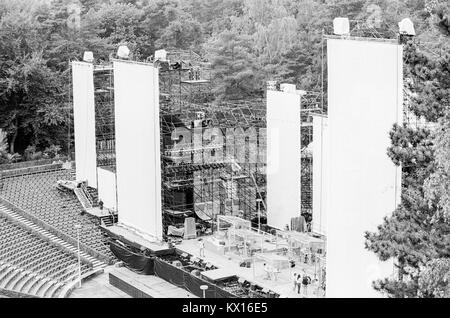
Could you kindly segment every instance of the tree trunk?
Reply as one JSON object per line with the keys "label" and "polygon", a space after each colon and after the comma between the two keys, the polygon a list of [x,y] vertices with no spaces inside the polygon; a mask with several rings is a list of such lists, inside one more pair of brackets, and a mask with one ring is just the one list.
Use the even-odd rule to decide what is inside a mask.
{"label": "tree trunk", "polygon": [[15,153],[15,142],[17,138],[18,134],[18,122],[16,118],[14,121],[14,133],[11,139],[10,144],[10,153],[13,154]]}
{"label": "tree trunk", "polygon": [[405,263],[403,258],[399,258],[398,261],[398,276],[397,278],[399,282],[402,282],[403,280],[404,273],[404,269]]}

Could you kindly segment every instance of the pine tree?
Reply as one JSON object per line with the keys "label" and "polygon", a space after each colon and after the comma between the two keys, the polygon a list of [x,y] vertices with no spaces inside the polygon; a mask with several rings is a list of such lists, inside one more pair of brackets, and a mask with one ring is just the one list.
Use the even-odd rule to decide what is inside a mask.
{"label": "pine tree", "polygon": [[[387,151],[395,164],[403,166],[403,186],[401,203],[391,216],[386,217],[375,233],[366,233],[366,247],[378,255],[381,260],[395,259],[398,270],[398,278],[380,280],[374,283],[374,287],[392,297],[436,297],[445,293],[445,287],[437,280],[445,276],[443,267],[435,264],[436,260],[447,261],[450,257],[450,225],[448,217],[441,211],[448,209],[446,193],[450,185],[447,175],[449,154],[448,139],[450,128],[448,119],[450,74],[449,69],[449,47],[441,48],[447,52],[439,56],[431,52],[424,52],[420,48],[420,44],[409,43],[405,48],[405,77],[410,80],[412,94],[409,111],[418,117],[424,118],[430,125],[415,127],[407,124],[394,127],[391,133],[392,146]],[[438,130],[432,129],[439,123]]]}

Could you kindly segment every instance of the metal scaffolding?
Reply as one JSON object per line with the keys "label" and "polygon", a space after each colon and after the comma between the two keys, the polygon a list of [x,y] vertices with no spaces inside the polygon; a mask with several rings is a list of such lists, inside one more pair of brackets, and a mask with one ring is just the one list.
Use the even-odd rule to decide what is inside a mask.
{"label": "metal scaffolding", "polygon": [[[210,65],[198,55],[189,51],[172,51],[167,53],[167,61],[155,61],[160,71],[160,108],[162,188],[164,229],[167,230],[168,225],[181,225],[185,216],[196,216],[202,220],[215,220],[216,215],[234,215],[250,220],[264,218],[266,214],[266,166],[265,162],[266,142],[266,102],[264,98],[233,101],[215,101],[211,93]],[[115,162],[114,95],[113,64],[95,65],[94,73],[96,124],[97,165],[114,169]],[[307,152],[307,147],[312,141],[312,113],[323,113],[322,94],[318,92],[303,92],[301,101],[302,141],[302,179],[302,214],[312,215],[312,156]],[[205,141],[202,136],[194,137],[197,132],[201,134],[208,129],[215,130],[223,135],[223,139],[216,142],[211,140]],[[207,157],[214,153],[222,154],[213,160],[199,159]],[[181,141],[177,133],[182,130],[189,137]],[[232,135],[232,146],[235,151],[230,153],[228,140]],[[256,133],[256,137],[250,136],[249,133]]]}

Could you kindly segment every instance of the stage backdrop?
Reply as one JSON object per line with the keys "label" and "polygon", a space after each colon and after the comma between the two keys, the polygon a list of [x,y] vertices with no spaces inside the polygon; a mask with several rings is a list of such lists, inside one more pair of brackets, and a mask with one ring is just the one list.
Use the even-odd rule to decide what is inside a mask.
{"label": "stage backdrop", "polygon": [[97,188],[97,173],[95,122],[94,84],[93,77],[93,64],[81,62],[72,62],[73,92],[74,124],[75,151],[76,171],[76,179],[80,181],[87,181],[89,186]]}
{"label": "stage backdrop", "polygon": [[325,188],[328,184],[325,180],[328,180],[328,172],[323,168],[330,168],[330,165],[326,163],[328,158],[323,156],[329,155],[328,132],[328,119],[321,115],[313,115],[313,145],[312,149],[313,161],[313,204],[312,227],[313,232],[320,233],[318,234],[326,235],[326,217],[327,215],[326,206],[322,203],[327,201],[327,192]]}
{"label": "stage backdrop", "polygon": [[280,229],[284,229],[286,225],[291,225],[291,218],[300,216],[301,210],[301,193],[300,189],[301,173],[300,169],[301,159],[300,114],[300,95],[278,91],[273,91],[269,90],[267,93],[267,219],[268,225]]}
{"label": "stage backdrop", "polygon": [[402,121],[402,47],[395,42],[382,42],[373,40],[329,39],[327,43],[328,75],[328,90],[329,158],[326,162],[329,170],[329,182],[326,205],[328,213],[327,246],[327,297],[375,297],[382,296],[371,287],[373,281],[393,274],[393,261],[382,262],[371,252],[365,250],[364,231],[374,231],[378,225],[382,223],[383,217],[392,213],[399,202],[401,186],[401,170],[393,164],[386,152],[390,144],[389,132],[394,123]]}
{"label": "stage backdrop", "polygon": [[116,166],[119,221],[125,225],[132,227],[144,234],[161,239],[162,235],[161,186],[160,143],[159,112],[159,94],[158,69],[149,64],[124,61],[114,61],[115,121],[116,145]]}
{"label": "stage backdrop", "polygon": [[116,183],[116,177],[114,172],[99,167],[97,170],[98,180],[98,195],[99,199],[103,202],[105,207],[110,209],[117,210]]}

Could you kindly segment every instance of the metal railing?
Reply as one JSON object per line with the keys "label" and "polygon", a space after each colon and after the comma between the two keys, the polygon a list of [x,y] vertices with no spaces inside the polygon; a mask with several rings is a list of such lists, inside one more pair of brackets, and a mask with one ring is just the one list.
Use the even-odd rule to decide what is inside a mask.
{"label": "metal railing", "polygon": [[[33,223],[39,226],[63,240],[75,247],[77,246],[77,240],[65,233],[51,225],[39,219],[33,215],[18,207],[16,205],[1,197],[0,198],[0,203],[19,215]],[[84,243],[80,242],[80,250],[95,258],[100,260],[108,264],[112,264],[113,260],[109,257],[99,252],[88,246]]]}

